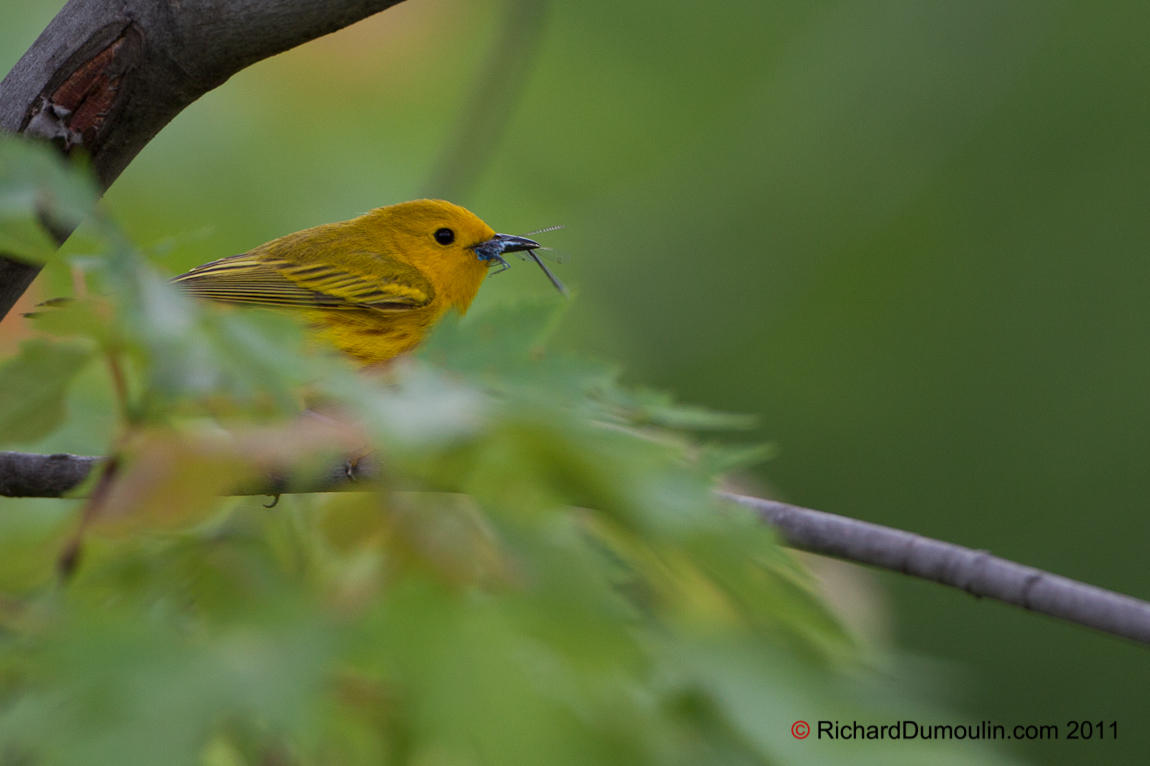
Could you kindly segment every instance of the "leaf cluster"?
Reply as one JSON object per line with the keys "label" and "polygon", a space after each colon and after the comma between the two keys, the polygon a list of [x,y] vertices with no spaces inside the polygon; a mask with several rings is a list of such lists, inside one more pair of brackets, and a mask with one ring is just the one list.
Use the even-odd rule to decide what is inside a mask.
{"label": "leaf cluster", "polygon": [[[443,324],[420,354],[381,371],[358,371],[309,342],[306,331],[288,317],[195,304],[168,284],[157,267],[102,214],[84,177],[35,146],[0,142],[0,244],[24,257],[45,259],[58,284],[74,285],[70,299],[40,308],[32,320],[43,334],[0,366],[0,438],[8,444],[70,446],[61,439],[103,440],[106,468],[88,484],[88,500],[13,503],[0,522],[0,763],[89,764],[735,764],[788,763],[858,763],[860,747],[793,739],[792,721],[877,716],[893,723],[898,708],[858,692],[869,683],[856,647],[815,595],[808,577],[759,520],[713,495],[714,477],[765,453],[705,443],[698,432],[741,425],[744,420],[680,405],[658,393],[626,389],[611,368],[548,351],[543,341],[560,314],[557,304],[527,304]],[[255,499],[221,497],[246,482],[317,474],[348,459],[375,465],[374,478],[350,492],[285,496],[271,509]],[[987,753],[931,743],[867,743],[868,758],[881,763],[986,762]],[[61,258],[36,237],[45,217],[84,223],[90,253]],[[60,555],[70,551],[69,577],[59,576]]]}

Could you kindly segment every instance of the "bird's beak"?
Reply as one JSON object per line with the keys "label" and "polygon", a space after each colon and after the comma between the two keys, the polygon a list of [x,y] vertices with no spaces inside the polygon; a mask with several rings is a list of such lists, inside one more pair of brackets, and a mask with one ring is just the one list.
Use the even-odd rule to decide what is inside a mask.
{"label": "bird's beak", "polygon": [[506,253],[528,251],[542,247],[539,243],[527,238],[511,235],[497,234],[490,239],[477,245],[472,248],[480,260],[497,263],[502,262],[500,256]]}
{"label": "bird's beak", "polygon": [[521,252],[527,252],[532,260],[541,268],[558,291],[564,295],[568,295],[567,289],[557,277],[547,268],[534,251],[542,246],[533,240],[523,237],[496,233],[494,237],[472,248],[480,260],[484,261],[491,265],[497,262],[500,266],[499,272],[508,268],[510,264],[502,257],[504,253]]}

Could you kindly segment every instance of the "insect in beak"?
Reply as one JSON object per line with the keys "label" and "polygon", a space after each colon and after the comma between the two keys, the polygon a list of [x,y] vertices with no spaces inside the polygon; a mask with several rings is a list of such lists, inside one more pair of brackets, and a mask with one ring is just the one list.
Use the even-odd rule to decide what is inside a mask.
{"label": "insect in beak", "polygon": [[511,267],[509,263],[502,257],[504,253],[525,252],[543,271],[558,291],[567,297],[568,292],[565,287],[543,263],[534,251],[542,247],[538,242],[527,238],[513,235],[497,234],[496,236],[477,245],[472,248],[480,260],[499,264],[500,268],[494,273],[498,273]]}

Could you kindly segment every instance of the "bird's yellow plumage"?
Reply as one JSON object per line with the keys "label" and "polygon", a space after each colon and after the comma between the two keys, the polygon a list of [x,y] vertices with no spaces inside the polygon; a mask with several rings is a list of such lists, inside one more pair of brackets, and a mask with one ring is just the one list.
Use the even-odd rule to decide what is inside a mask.
{"label": "bird's yellow plumage", "polygon": [[469,210],[441,200],[419,200],[379,208],[349,221],[323,225],[275,239],[246,253],[208,263],[173,279],[193,295],[225,302],[260,305],[304,312],[323,339],[367,364],[385,361],[418,345],[430,327],[452,308],[465,313],[492,264],[504,264],[503,252],[531,252],[540,245],[526,238],[498,234]]}

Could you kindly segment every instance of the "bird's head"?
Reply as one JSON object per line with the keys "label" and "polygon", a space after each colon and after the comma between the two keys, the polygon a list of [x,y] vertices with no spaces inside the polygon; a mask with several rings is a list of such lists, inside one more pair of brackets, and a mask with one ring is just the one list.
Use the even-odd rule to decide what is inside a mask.
{"label": "bird's head", "polygon": [[[432,267],[460,268],[469,271],[479,269],[485,273],[493,264],[500,271],[510,267],[503,255],[510,253],[523,252],[531,253],[542,245],[525,237],[497,233],[479,218],[463,207],[441,200],[416,200],[378,209],[372,213],[384,219],[399,252],[416,254],[419,260]],[[566,291],[544,265],[536,260],[559,290]]]}

